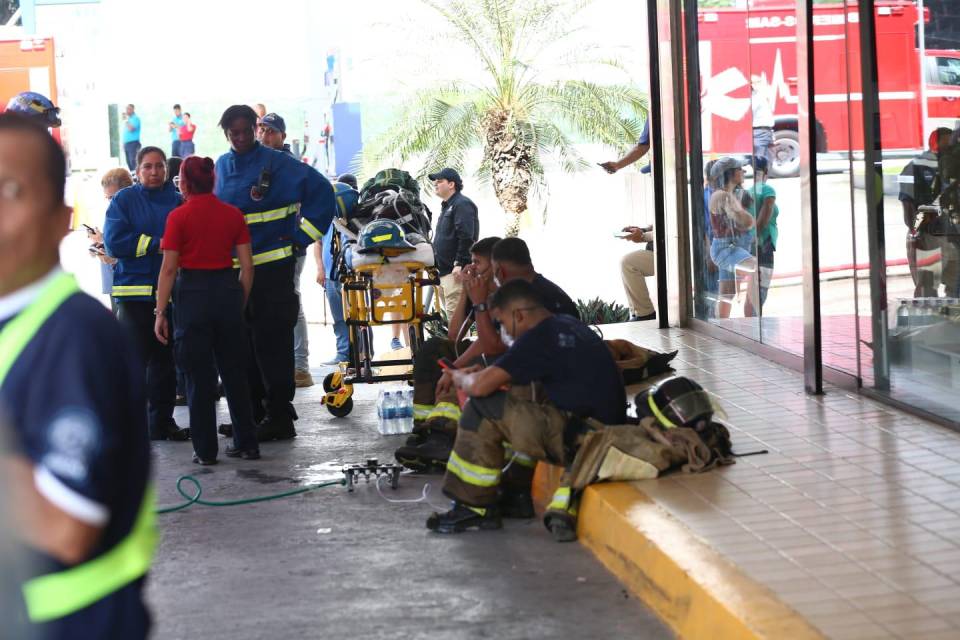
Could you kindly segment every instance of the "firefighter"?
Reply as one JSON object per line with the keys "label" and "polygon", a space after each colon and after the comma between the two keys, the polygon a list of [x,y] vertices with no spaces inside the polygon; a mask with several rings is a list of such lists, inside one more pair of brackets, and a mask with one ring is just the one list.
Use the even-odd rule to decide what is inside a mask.
{"label": "firefighter", "polygon": [[58,128],[62,125],[59,115],[60,109],[54,105],[50,99],[43,95],[35,92],[28,91],[19,93],[10,99],[6,107],[6,111],[16,113],[27,117],[39,123],[45,127]]}
{"label": "firefighter", "polygon": [[[583,419],[592,418],[604,424],[621,424],[625,421],[626,399],[621,375],[607,346],[599,336],[576,318],[549,311],[535,286],[521,278],[503,284],[490,300],[490,310],[500,327],[508,351],[485,369],[474,367],[451,372],[454,385],[471,397],[460,420],[444,480],[443,492],[455,501],[451,511],[431,514],[426,527],[441,533],[459,532],[469,528],[494,529],[501,527],[499,504],[505,494],[530,489],[502,484],[503,468],[512,461],[506,451],[560,465],[569,465],[573,460],[565,445]],[[573,514],[562,518],[563,510],[575,508],[571,501],[553,506],[553,517],[548,524],[556,540],[565,541],[575,538]],[[544,392],[529,400],[501,389],[510,385],[541,385]]]}
{"label": "firefighter", "polygon": [[255,275],[247,310],[255,360],[259,373],[255,374],[251,366],[251,388],[255,414],[260,403],[266,413],[257,428],[257,437],[261,441],[288,439],[296,436],[294,421],[297,416],[292,404],[295,392],[294,333],[300,301],[294,287],[295,252],[323,238],[323,231],[328,229],[337,207],[333,188],[328,180],[315,170],[285,153],[265,147],[256,140],[257,114],[250,106],[234,104],[225,111],[219,123],[232,149],[217,160],[215,193],[221,200],[238,208],[243,212],[251,234]]}
{"label": "firefighter", "polygon": [[173,416],[176,399],[176,373],[172,345],[157,342],[154,333],[157,285],[162,259],[160,247],[168,214],[181,203],[181,197],[172,182],[166,180],[166,155],[159,147],[142,147],[137,156],[137,175],[140,183],[121,190],[113,197],[107,211],[103,235],[107,253],[118,260],[114,273],[112,296],[118,307],[117,318],[135,334],[144,360],[148,399],[148,428],[151,440],[189,440],[189,430],[178,428]]}
{"label": "firefighter", "polygon": [[44,128],[19,116],[4,114],[0,116],[0,203],[4,222],[0,227],[0,401],[5,424],[11,428],[10,452],[0,459],[4,489],[10,491],[11,521],[5,522],[27,548],[28,573],[21,586],[22,601],[13,604],[14,617],[4,616],[5,632],[22,616],[33,625],[29,637],[52,639],[146,638],[150,622],[142,591],[156,543],[142,371],[133,341],[101,303],[81,292],[74,278],[59,267],[59,244],[68,231],[72,212],[64,203],[66,163],[63,151]]}

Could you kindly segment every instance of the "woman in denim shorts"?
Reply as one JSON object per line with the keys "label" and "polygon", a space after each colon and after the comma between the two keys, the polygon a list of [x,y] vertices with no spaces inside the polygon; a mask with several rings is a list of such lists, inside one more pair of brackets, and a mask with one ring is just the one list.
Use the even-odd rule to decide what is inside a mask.
{"label": "woman in denim shorts", "polygon": [[744,316],[752,316],[757,306],[753,300],[754,292],[753,280],[757,270],[757,261],[752,252],[754,219],[742,205],[733,192],[743,181],[742,162],[732,157],[722,157],[711,168],[710,177],[716,189],[710,198],[710,222],[714,234],[709,254],[719,271],[719,291],[717,313],[717,318],[729,318],[733,299],[736,295],[738,278],[745,278],[747,282],[747,299],[744,306]]}

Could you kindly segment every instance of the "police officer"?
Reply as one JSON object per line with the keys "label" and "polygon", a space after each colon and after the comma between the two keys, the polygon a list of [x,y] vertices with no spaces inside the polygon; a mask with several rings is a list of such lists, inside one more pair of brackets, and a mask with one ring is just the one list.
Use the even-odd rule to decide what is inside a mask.
{"label": "police officer", "polygon": [[119,260],[115,268],[112,295],[118,305],[118,319],[132,330],[140,344],[141,354],[145,361],[148,398],[148,429],[152,440],[189,440],[189,430],[178,428],[173,417],[176,395],[176,373],[172,348],[157,341],[154,334],[154,316],[156,287],[162,260],[160,245],[169,213],[181,203],[181,197],[172,183],[166,180],[166,156],[159,147],[148,146],[141,149],[137,158],[137,175],[140,183],[123,189],[114,196],[107,211],[104,229],[104,241],[108,254]]}
{"label": "police officer", "polygon": [[[153,495],[149,482],[150,454],[145,425],[143,376],[135,345],[103,304],[80,292],[75,280],[59,268],[59,244],[68,230],[72,211],[64,203],[66,162],[62,150],[45,129],[14,114],[0,114],[0,236],[0,403],[5,420],[12,428],[12,453],[2,459],[3,485],[12,492],[12,528],[28,548],[31,573],[21,588],[23,614],[35,627],[31,636],[49,639],[146,638],[150,620],[141,594],[156,542]],[[11,621],[5,618],[3,636]]]}
{"label": "police officer", "polygon": [[[218,366],[233,422],[234,445],[226,449],[226,456],[252,460],[259,459],[247,377],[247,338],[241,315],[254,278],[249,231],[240,210],[219,201],[212,193],[214,181],[214,164],[211,159],[192,156],[182,162],[179,184],[187,202],[170,213],[162,242],[164,256],[159,279],[155,333],[161,343],[168,344],[172,337],[165,310],[172,291],[175,301],[176,332],[175,349],[178,362],[185,374],[195,463],[209,465],[217,463],[216,407]],[[239,277],[232,267],[232,255],[235,251],[240,264]]]}
{"label": "police officer", "polygon": [[306,247],[323,237],[323,230],[328,229],[337,207],[331,183],[317,171],[282,152],[265,147],[256,140],[257,115],[248,105],[233,105],[225,111],[219,123],[232,149],[217,160],[215,193],[221,200],[238,208],[243,212],[251,234],[255,275],[247,310],[251,330],[254,353],[259,370],[259,380],[250,380],[255,404],[263,397],[266,414],[256,430],[259,441],[294,438],[296,434],[293,423],[297,416],[292,405],[294,394],[294,330],[300,301],[294,287],[295,251],[297,247]]}

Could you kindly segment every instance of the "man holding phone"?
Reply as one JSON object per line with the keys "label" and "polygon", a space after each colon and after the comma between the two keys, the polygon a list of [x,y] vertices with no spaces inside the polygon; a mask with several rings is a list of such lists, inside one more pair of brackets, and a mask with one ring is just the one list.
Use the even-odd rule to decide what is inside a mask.
{"label": "man holding phone", "polygon": [[621,277],[631,310],[630,321],[647,321],[656,319],[656,314],[649,293],[645,278],[655,275],[655,259],[654,252],[649,248],[654,239],[653,227],[646,227],[626,226],[617,236],[633,243],[643,243],[647,245],[643,248],[626,254],[621,261]]}

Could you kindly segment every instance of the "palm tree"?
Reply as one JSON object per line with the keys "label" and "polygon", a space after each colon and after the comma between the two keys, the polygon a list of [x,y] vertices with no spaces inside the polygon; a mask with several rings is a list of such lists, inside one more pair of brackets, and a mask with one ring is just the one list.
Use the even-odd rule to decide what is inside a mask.
{"label": "palm tree", "polygon": [[[366,161],[378,162],[422,158],[422,165],[415,175],[420,179],[444,166],[461,167],[469,149],[482,145],[483,157],[478,176],[483,181],[491,181],[497,198],[507,215],[505,232],[509,236],[517,235],[531,189],[545,186],[544,159],[554,153],[565,171],[576,172],[590,166],[575,150],[573,137],[622,149],[636,141],[647,112],[647,96],[631,86],[586,79],[612,71],[626,75],[618,63],[604,57],[598,45],[583,45],[573,19],[591,0],[422,0],[449,25],[449,35],[470,48],[482,71],[453,84],[418,92],[397,121],[366,153]],[[579,79],[550,79],[558,70],[567,78],[579,73]]]}

